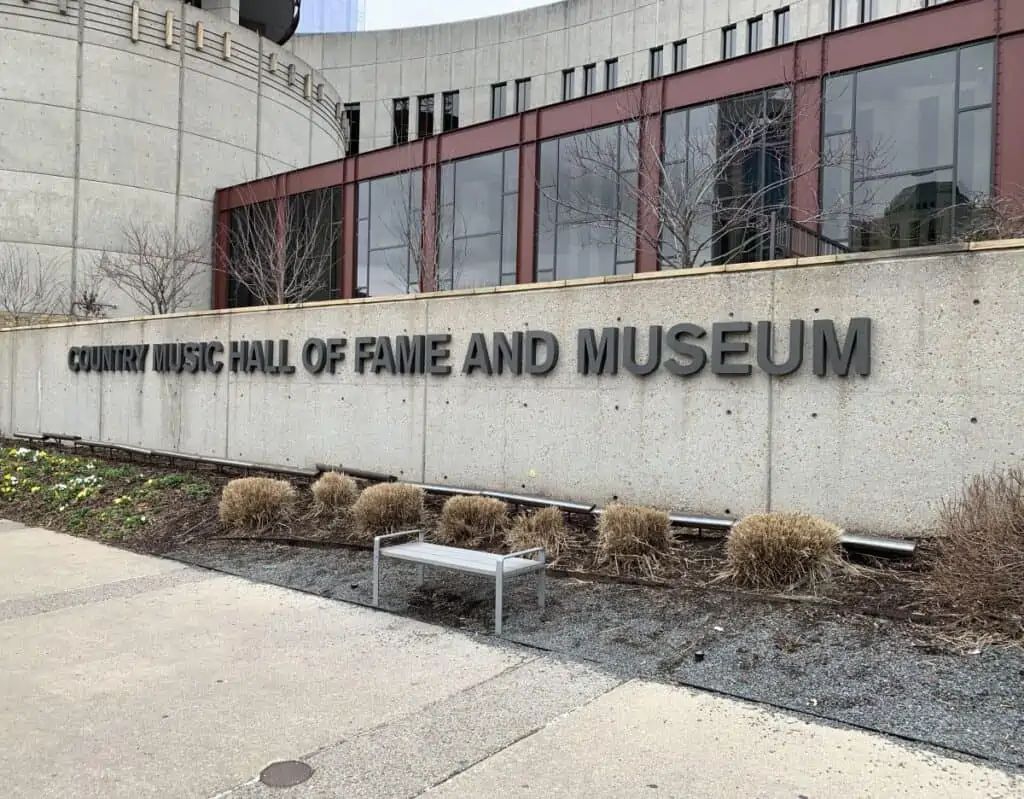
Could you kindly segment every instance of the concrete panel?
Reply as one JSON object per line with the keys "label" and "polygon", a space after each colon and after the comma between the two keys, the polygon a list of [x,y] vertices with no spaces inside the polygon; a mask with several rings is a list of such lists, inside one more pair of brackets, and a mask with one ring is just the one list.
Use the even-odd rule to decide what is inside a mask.
{"label": "concrete panel", "polygon": [[284,97],[274,90],[269,90],[264,93],[261,103],[259,120],[260,132],[259,146],[260,154],[297,166],[309,163],[309,144],[310,130],[309,109],[300,105],[290,104],[284,105],[270,97]]}
{"label": "concrete panel", "polygon": [[135,53],[114,50],[86,43],[83,49],[82,110],[124,117],[176,129],[178,122],[178,99],[179,69],[177,64],[169,64],[142,57]]}
{"label": "concrete panel", "polygon": [[329,131],[314,122],[312,129],[310,163],[316,164],[336,160],[344,156],[344,149],[340,140],[340,134],[334,131]]}
{"label": "concrete panel", "polygon": [[13,403],[15,394],[13,381],[15,365],[15,345],[16,341],[13,334],[0,330],[0,434],[8,436],[14,434],[12,421]]}
{"label": "concrete panel", "polygon": [[119,247],[121,239],[121,230],[129,220],[142,225],[148,224],[165,228],[173,225],[175,198],[174,194],[106,183],[100,183],[83,180],[79,184],[79,236],[78,243],[80,247],[99,250]]}
{"label": "concrete panel", "polygon": [[255,151],[257,138],[256,134],[257,112],[255,91],[247,91],[243,88],[208,76],[189,68],[185,75],[183,129],[188,132],[227,142],[239,147]]}
{"label": "concrete panel", "polygon": [[[292,342],[291,361],[298,371],[292,376],[231,375],[228,457],[265,462],[309,466],[317,462],[366,464],[363,468],[394,473],[407,479],[420,479],[423,445],[424,382],[422,377],[361,374],[353,373],[352,352],[355,336],[413,334],[426,328],[426,303],[407,302],[392,304],[370,304],[283,311],[234,314],[231,320],[232,339],[288,339]],[[311,336],[324,337],[338,336],[349,338],[349,355],[338,374],[310,375],[301,368],[301,343]]]}
{"label": "concrete panel", "polygon": [[212,200],[211,187],[223,187],[253,179],[255,175],[255,155],[252,150],[241,148],[229,143],[186,132],[182,134],[182,155],[180,195],[207,201]]}
{"label": "concrete panel", "polygon": [[[76,73],[70,65],[75,64],[77,49],[76,41],[3,28],[0,32],[0,70],[5,78],[0,83],[0,98],[69,107],[74,107],[76,95]],[[26,69],[26,64],[32,64],[32,69]]]}
{"label": "concrete panel", "polygon": [[41,343],[33,350],[36,360],[34,364],[19,353],[19,373],[31,379],[31,369],[35,366],[38,389],[43,399],[38,408],[39,425],[35,432],[54,432],[80,435],[84,438],[98,438],[101,431],[100,423],[102,387],[101,381],[71,372],[67,365],[68,349],[73,346],[90,346],[102,343],[104,332],[103,326],[85,325],[76,327],[66,326],[39,333]]}
{"label": "concrete panel", "polygon": [[0,171],[0,241],[35,243],[42,245],[72,246],[72,232],[74,181],[68,178],[21,172]]}
{"label": "concrete panel", "polygon": [[81,148],[80,177],[84,179],[173,193],[176,189],[178,154],[178,133],[176,129],[160,127],[147,123],[101,114],[83,113],[81,119]]}
{"label": "concrete panel", "polygon": [[63,177],[74,177],[74,108],[19,101],[0,100],[0,117],[3,121],[4,133],[0,140],[0,170],[4,170],[46,174]]}

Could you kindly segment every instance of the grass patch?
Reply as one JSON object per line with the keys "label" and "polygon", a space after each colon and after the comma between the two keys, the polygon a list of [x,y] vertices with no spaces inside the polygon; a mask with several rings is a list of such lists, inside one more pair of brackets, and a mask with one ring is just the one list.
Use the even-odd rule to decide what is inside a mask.
{"label": "grass patch", "polygon": [[454,496],[445,501],[434,538],[438,543],[455,546],[472,548],[503,533],[508,520],[508,507],[506,503],[497,499],[479,496]]}

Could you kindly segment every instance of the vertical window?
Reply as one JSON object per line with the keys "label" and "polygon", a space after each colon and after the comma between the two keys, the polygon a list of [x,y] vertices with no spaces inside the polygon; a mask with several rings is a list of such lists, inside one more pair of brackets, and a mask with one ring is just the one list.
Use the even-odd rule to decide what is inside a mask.
{"label": "vertical window", "polygon": [[518,151],[513,149],[449,162],[441,166],[437,229],[438,251],[438,288],[444,290],[515,284],[516,278],[518,188]]}
{"label": "vertical window", "polygon": [[442,131],[445,132],[458,129],[459,125],[459,91],[449,91],[442,94],[443,107],[442,124]]}
{"label": "vertical window", "polygon": [[787,6],[774,12],[774,20],[773,43],[776,46],[787,44],[790,40],[790,11]]}
{"label": "vertical window", "polygon": [[686,69],[687,53],[687,40],[682,40],[673,43],[673,72],[679,72]]}
{"label": "vertical window", "polygon": [[420,268],[423,256],[422,227],[422,173],[418,168],[382,178],[361,181],[357,188],[356,277],[355,297],[395,295],[418,292],[420,287]]}
{"label": "vertical window", "polygon": [[344,112],[343,122],[346,133],[346,156],[351,156],[359,154],[360,126],[360,108],[359,103],[347,103],[344,107]]}
{"label": "vertical window", "polygon": [[528,110],[530,106],[530,89],[531,81],[528,77],[527,79],[520,79],[516,81],[515,113],[519,113]]}
{"label": "vertical window", "polygon": [[845,10],[846,0],[830,0],[829,28],[832,32],[841,29],[845,26]]}
{"label": "vertical window", "polygon": [[618,68],[618,63],[617,59],[610,59],[605,62],[605,90],[611,90],[617,87]]}
{"label": "vertical window", "polygon": [[562,74],[562,100],[565,101],[573,99],[574,95],[574,91],[575,73],[574,69],[565,69]]}
{"label": "vertical window", "polygon": [[434,95],[422,95],[418,99],[417,138],[422,139],[432,136],[434,131]]}
{"label": "vertical window", "polygon": [[659,47],[651,48],[649,62],[649,72],[651,78],[661,77],[663,70],[663,47]]}
{"label": "vertical window", "polygon": [[873,21],[876,15],[876,4],[875,0],[859,0],[859,22],[862,23]]}
{"label": "vertical window", "polygon": [[722,58],[723,60],[732,58],[736,56],[736,49],[737,29],[735,24],[722,28]]}
{"label": "vertical window", "polygon": [[762,49],[762,18],[759,17],[748,20],[747,25],[747,52],[750,53],[756,52]]}
{"label": "vertical window", "polygon": [[594,94],[597,90],[596,64],[590,64],[583,67],[583,96]]}
{"label": "vertical window", "polygon": [[392,135],[392,145],[404,144],[409,141],[409,98],[395,98],[393,102],[392,124],[393,128]]}
{"label": "vertical window", "polygon": [[507,85],[505,82],[492,85],[491,90],[491,118],[494,119],[504,116],[506,112],[506,91]]}

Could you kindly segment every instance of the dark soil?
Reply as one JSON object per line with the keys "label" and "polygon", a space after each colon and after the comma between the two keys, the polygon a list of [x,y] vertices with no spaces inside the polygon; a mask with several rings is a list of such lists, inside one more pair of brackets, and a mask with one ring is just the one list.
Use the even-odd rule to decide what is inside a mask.
{"label": "dark soil", "polygon": [[[598,560],[592,519],[570,516],[572,545],[551,567],[546,611],[537,610],[534,576],[512,581],[505,591],[505,639],[602,664],[622,675],[668,680],[738,696],[943,747],[1011,767],[1024,767],[1024,652],[981,630],[961,630],[953,613],[938,612],[925,591],[935,553],[925,541],[912,561],[865,561],[812,596],[739,592],[719,578],[723,565],[723,540],[710,535],[678,535],[672,548],[654,567],[622,564],[616,569]],[[217,496],[230,475],[157,463],[90,458],[102,475],[103,489],[73,506],[22,490],[0,498],[0,516],[104,540],[120,546],[340,600],[369,604],[372,560],[365,541],[358,540],[344,515],[328,519],[309,513],[286,528],[261,532],[260,540],[223,531],[217,520]],[[383,609],[483,636],[493,634],[493,586],[485,580],[431,570],[423,587],[417,586],[414,567],[387,562],[382,587]],[[426,525],[435,525],[443,499],[428,496]],[[120,495],[132,498],[125,506],[112,504]],[[298,490],[308,489],[308,481],[291,480]],[[38,482],[64,477],[39,473]],[[482,545],[495,552],[501,541]],[[0,467],[13,468],[9,457]]]}

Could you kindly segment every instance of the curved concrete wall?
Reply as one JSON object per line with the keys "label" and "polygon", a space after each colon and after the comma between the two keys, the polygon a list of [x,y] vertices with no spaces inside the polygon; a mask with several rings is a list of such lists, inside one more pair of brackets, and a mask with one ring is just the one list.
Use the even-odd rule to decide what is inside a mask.
{"label": "curved concrete wall", "polygon": [[[83,280],[103,249],[118,250],[123,226],[129,218],[182,232],[197,228],[208,242],[213,226],[214,189],[264,175],[337,158],[343,151],[336,92],[305,63],[251,32],[204,11],[180,3],[146,0],[140,6],[118,0],[0,0],[0,242],[59,263],[70,283]],[[210,281],[196,289],[194,306],[210,307]],[[111,296],[119,316],[138,312],[125,297]]]}
{"label": "curved concrete wall", "polygon": [[[773,11],[789,7],[790,41],[828,32],[830,0],[568,0],[519,12],[449,24],[393,30],[296,36],[285,46],[322,71],[346,102],[361,103],[361,151],[391,145],[391,100],[403,97],[434,94],[438,110],[442,91],[460,90],[460,127],[490,119],[491,84],[508,82],[507,109],[512,112],[515,80],[530,78],[531,107],[562,101],[562,70],[575,68],[576,96],[582,95],[582,67],[593,62],[597,67],[597,89],[604,90],[604,61],[618,58],[618,85],[650,79],[650,48],[663,46],[663,73],[672,72],[673,42],[687,40],[686,69],[717,61],[722,57],[722,27],[737,25],[737,53],[747,53],[747,20],[763,15],[762,48],[772,44]],[[874,19],[921,9],[921,0],[874,0]],[[844,26],[859,24],[860,0],[842,0]],[[435,131],[440,128],[440,112],[435,113]],[[415,136],[415,113],[410,121]]]}

